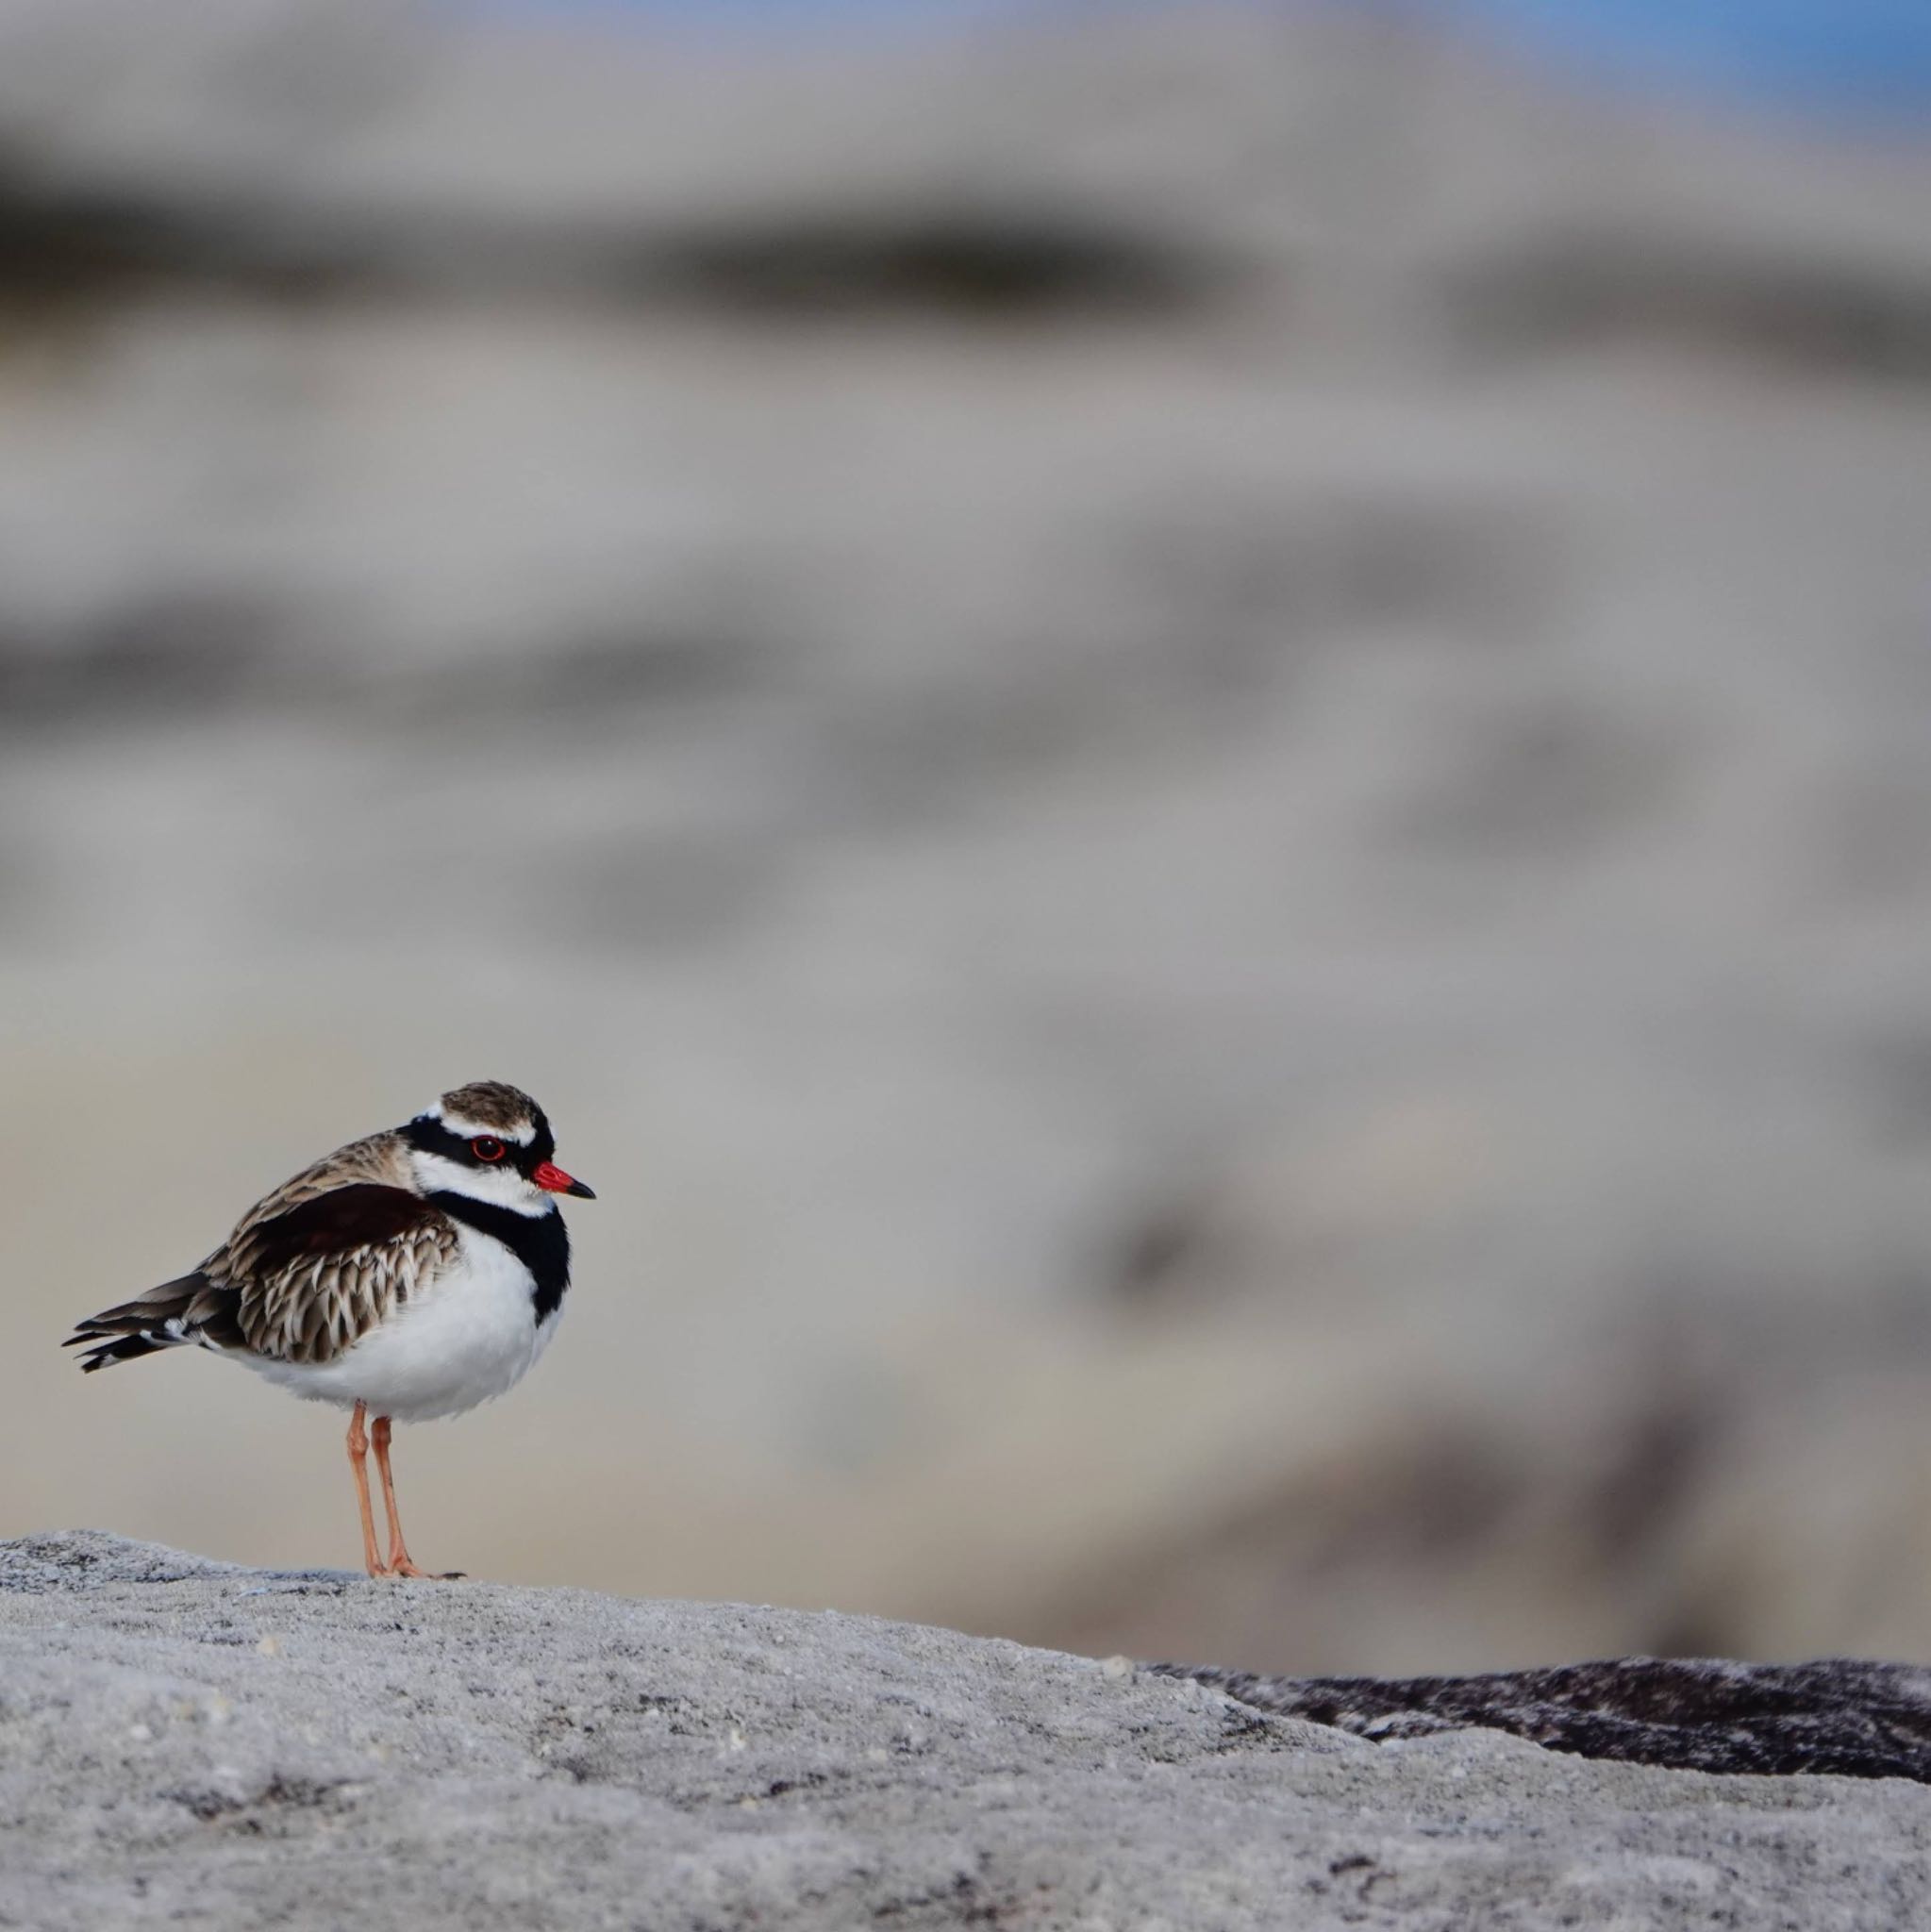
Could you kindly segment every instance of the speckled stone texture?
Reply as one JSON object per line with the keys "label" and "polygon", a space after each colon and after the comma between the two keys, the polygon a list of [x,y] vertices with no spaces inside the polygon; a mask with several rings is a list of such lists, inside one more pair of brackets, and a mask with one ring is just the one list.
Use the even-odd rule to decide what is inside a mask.
{"label": "speckled stone texture", "polygon": [[1906,1780],[1712,1775],[1557,1755],[1492,1730],[1467,1728],[1375,1744],[1180,1676],[859,1617],[471,1585],[378,1584],[337,1573],[258,1573],[91,1532],[0,1544],[0,1924],[91,1932],[107,1925],[730,1928],[1140,1927],[1207,1932],[1253,1926],[1890,1928],[1931,1922],[1931,1791]]}

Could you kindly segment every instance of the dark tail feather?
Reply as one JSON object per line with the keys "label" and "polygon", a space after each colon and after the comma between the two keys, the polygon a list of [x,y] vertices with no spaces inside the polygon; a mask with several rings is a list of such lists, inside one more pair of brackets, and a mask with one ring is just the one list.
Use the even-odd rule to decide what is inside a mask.
{"label": "dark tail feather", "polygon": [[[171,1343],[153,1341],[142,1336],[131,1335],[110,1341],[101,1342],[78,1359],[83,1373],[93,1373],[112,1363],[160,1352]],[[94,1338],[75,1335],[66,1345]]]}
{"label": "dark tail feather", "polygon": [[91,1373],[119,1361],[130,1360],[200,1339],[200,1323],[193,1306],[210,1286],[206,1276],[198,1271],[156,1288],[133,1301],[113,1307],[79,1323],[62,1346],[86,1345],[88,1352],[79,1359],[83,1373]]}

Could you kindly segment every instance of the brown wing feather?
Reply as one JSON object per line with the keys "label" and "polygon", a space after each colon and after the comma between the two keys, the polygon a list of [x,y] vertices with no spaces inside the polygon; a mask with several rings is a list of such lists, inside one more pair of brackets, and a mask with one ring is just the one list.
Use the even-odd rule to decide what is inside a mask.
{"label": "brown wing feather", "polygon": [[337,1357],[458,1255],[458,1234],[452,1221],[412,1190],[404,1144],[392,1132],[349,1144],[294,1176],[249,1210],[224,1244],[192,1274],[81,1323],[71,1341],[103,1342],[82,1361],[89,1370],[183,1342],[203,1342],[297,1362],[321,1363]]}
{"label": "brown wing feather", "polygon": [[414,1192],[373,1182],[354,1182],[298,1203],[278,1215],[252,1222],[208,1268],[210,1276],[238,1290],[237,1322],[247,1346],[256,1353],[292,1361],[322,1362],[333,1359],[408,1298],[418,1283],[456,1256],[457,1235],[447,1216]]}
{"label": "brown wing feather", "polygon": [[132,1359],[191,1341],[205,1340],[217,1346],[241,1345],[242,1338],[233,1323],[232,1295],[223,1295],[199,1270],[157,1287],[133,1300],[103,1310],[77,1324],[75,1332],[64,1341],[63,1346],[92,1345],[80,1360],[84,1372],[92,1372],[119,1361]]}

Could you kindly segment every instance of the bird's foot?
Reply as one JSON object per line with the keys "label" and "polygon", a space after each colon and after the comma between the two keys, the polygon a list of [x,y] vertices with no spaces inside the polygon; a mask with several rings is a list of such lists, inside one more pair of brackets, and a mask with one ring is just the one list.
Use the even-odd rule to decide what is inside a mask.
{"label": "bird's foot", "polygon": [[368,1574],[375,1579],[415,1579],[443,1581],[465,1580],[465,1573],[457,1572],[440,1573],[428,1571],[419,1566],[405,1553],[398,1557],[392,1554],[388,1565],[370,1568]]}

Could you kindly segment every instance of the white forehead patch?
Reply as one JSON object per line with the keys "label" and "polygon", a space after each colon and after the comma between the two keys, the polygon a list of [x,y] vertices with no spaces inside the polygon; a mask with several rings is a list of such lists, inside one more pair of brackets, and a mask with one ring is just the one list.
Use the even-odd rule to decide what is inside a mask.
{"label": "white forehead patch", "polygon": [[446,1113],[439,1100],[428,1111],[429,1117],[440,1122],[454,1134],[466,1139],[488,1136],[526,1146],[533,1139],[535,1130],[533,1123],[523,1124],[516,1127],[508,1128],[479,1123],[458,1114]]}

